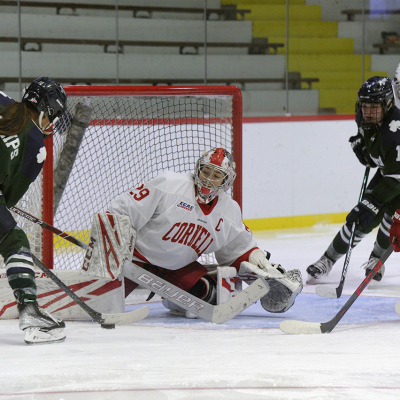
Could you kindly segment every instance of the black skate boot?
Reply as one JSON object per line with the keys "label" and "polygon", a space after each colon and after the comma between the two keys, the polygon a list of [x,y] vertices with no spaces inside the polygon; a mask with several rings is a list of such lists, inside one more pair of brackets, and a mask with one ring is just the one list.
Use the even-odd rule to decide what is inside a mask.
{"label": "black skate boot", "polygon": [[307,283],[311,284],[315,283],[315,280],[317,280],[323,277],[323,276],[327,276],[331,270],[335,262],[327,256],[326,252],[325,252],[318,261],[317,261],[309,266],[306,270],[308,274]]}
{"label": "black skate boot", "polygon": [[[376,265],[380,259],[379,255],[378,257],[374,252],[371,252],[370,258],[367,262],[362,265],[365,269],[365,276],[367,276]],[[383,264],[378,271],[372,280],[381,281],[385,271],[385,265]]]}
{"label": "black skate boot", "polygon": [[22,289],[14,289],[14,295],[17,301],[17,305],[19,313],[19,328],[25,332],[25,337],[24,339],[27,344],[39,344],[60,342],[64,341],[66,336],[63,330],[66,324],[61,320],[40,309],[36,300],[29,299],[29,298]]}

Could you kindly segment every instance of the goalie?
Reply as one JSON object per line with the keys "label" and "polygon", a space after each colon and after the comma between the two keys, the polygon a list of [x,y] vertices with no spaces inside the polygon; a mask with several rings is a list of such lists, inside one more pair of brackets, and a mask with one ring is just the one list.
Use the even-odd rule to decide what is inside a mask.
{"label": "goalie", "polygon": [[[197,162],[194,175],[166,172],[131,191],[117,196],[108,209],[109,214],[129,217],[128,222],[136,233],[136,242],[130,256],[132,263],[143,268],[200,299],[214,305],[220,302],[224,302],[234,295],[233,274],[237,276],[247,283],[260,277],[268,281],[271,290],[260,300],[263,308],[270,312],[283,312],[289,309],[302,289],[302,281],[300,271],[296,270],[286,272],[279,264],[272,264],[259,248],[251,232],[243,223],[239,206],[226,192],[232,186],[236,176],[235,163],[230,153],[222,148],[216,148],[204,153]],[[214,253],[219,266],[228,266],[229,273],[224,275],[224,279],[217,279],[216,271],[210,271],[196,260],[203,254]],[[163,305],[172,311],[182,313],[188,317],[194,316],[169,300],[163,299]],[[137,287],[136,283],[125,279],[126,295]],[[125,262],[123,269],[129,268],[130,262]]]}

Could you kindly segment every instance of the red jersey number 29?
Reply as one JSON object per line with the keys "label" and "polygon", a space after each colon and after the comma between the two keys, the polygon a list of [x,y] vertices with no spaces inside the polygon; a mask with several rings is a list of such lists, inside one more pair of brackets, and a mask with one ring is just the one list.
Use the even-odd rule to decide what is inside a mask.
{"label": "red jersey number 29", "polygon": [[135,200],[139,201],[148,196],[150,192],[149,191],[147,188],[144,188],[144,184],[135,189],[140,191],[139,192],[139,193],[130,192],[130,193],[133,197]]}

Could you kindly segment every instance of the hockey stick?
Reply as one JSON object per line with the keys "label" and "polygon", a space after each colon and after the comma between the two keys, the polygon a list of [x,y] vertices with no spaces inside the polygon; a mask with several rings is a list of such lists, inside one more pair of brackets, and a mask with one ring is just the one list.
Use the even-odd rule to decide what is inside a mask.
{"label": "hockey stick", "polygon": [[353,294],[335,316],[330,321],[323,323],[317,323],[293,320],[288,320],[281,322],[280,327],[281,331],[291,334],[312,334],[329,333],[333,330],[344,315],[361,294],[368,285],[384,263],[392,253],[395,247],[392,244],[385,252],[371,271],[365,278]]}
{"label": "hockey stick", "polygon": [[[344,284],[351,255],[353,246],[354,239],[355,233],[356,223],[355,221],[352,225],[348,248],[345,258],[341,276],[340,282],[337,288],[333,288],[322,285],[317,285],[315,290],[318,295],[323,297],[334,298],[338,298],[341,296]],[[361,201],[367,184],[370,168],[368,165],[365,170],[363,181],[360,193],[358,202]]]}
{"label": "hockey stick", "polygon": [[86,250],[88,246],[83,242],[54,227],[26,212],[14,206],[9,208],[11,210],[21,216],[32,222],[37,224],[57,235],[64,239],[69,241],[74,244]]}
{"label": "hockey stick", "polygon": [[[90,307],[83,301],[65,284],[33,254],[31,254],[34,262],[47,276],[51,279],[69,296],[97,322],[101,325],[102,328],[109,329],[115,328],[115,325],[127,325],[143,319],[149,314],[149,307],[143,307],[137,310],[124,313],[112,314],[104,314],[96,311]],[[23,250],[30,252],[28,248]]]}
{"label": "hockey stick", "polygon": [[209,322],[216,323],[221,323],[230,320],[264,296],[269,292],[269,285],[264,279],[259,278],[230,300],[228,302],[215,306],[200,299],[170,283],[155,275],[137,266],[130,262],[125,261],[122,272],[123,276],[133,281],[143,287],[178,305],[182,308]]}

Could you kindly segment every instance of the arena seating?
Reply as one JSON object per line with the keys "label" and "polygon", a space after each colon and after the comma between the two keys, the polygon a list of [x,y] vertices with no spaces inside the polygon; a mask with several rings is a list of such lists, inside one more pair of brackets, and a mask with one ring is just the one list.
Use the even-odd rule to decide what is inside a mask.
{"label": "arena seating", "polygon": [[[280,51],[284,43],[273,42],[266,37],[253,38],[253,22],[244,20],[247,8],[238,6],[231,7],[237,19],[226,13],[227,6],[213,0],[208,2],[210,10],[226,10],[207,14],[207,56],[206,61],[204,55],[205,21],[199,10],[199,1],[186,14],[187,2],[175,0],[168,1],[169,9],[162,12],[159,1],[152,0],[148,2],[136,1],[138,13],[124,8],[128,2],[119,1],[118,37],[116,33],[115,11],[104,6],[114,5],[113,1],[99,0],[73,1],[59,4],[52,2],[52,7],[42,7],[45,2],[25,1],[21,2],[22,39],[18,42],[17,15],[13,2],[0,2],[0,47],[4,64],[0,83],[2,90],[18,98],[18,43],[21,45],[22,71],[24,83],[37,76],[48,75],[66,84],[128,84],[175,85],[204,83],[238,85],[243,91],[245,113],[255,115],[249,104],[255,106],[259,115],[281,115],[286,113],[286,84],[284,55]],[[294,70],[289,76],[288,85],[290,91],[296,91],[297,108],[299,113],[314,114],[318,113],[318,92],[314,86],[320,80],[315,76],[304,76]],[[103,5],[93,10],[83,6],[89,3]],[[207,62],[207,74],[203,71]]]}

